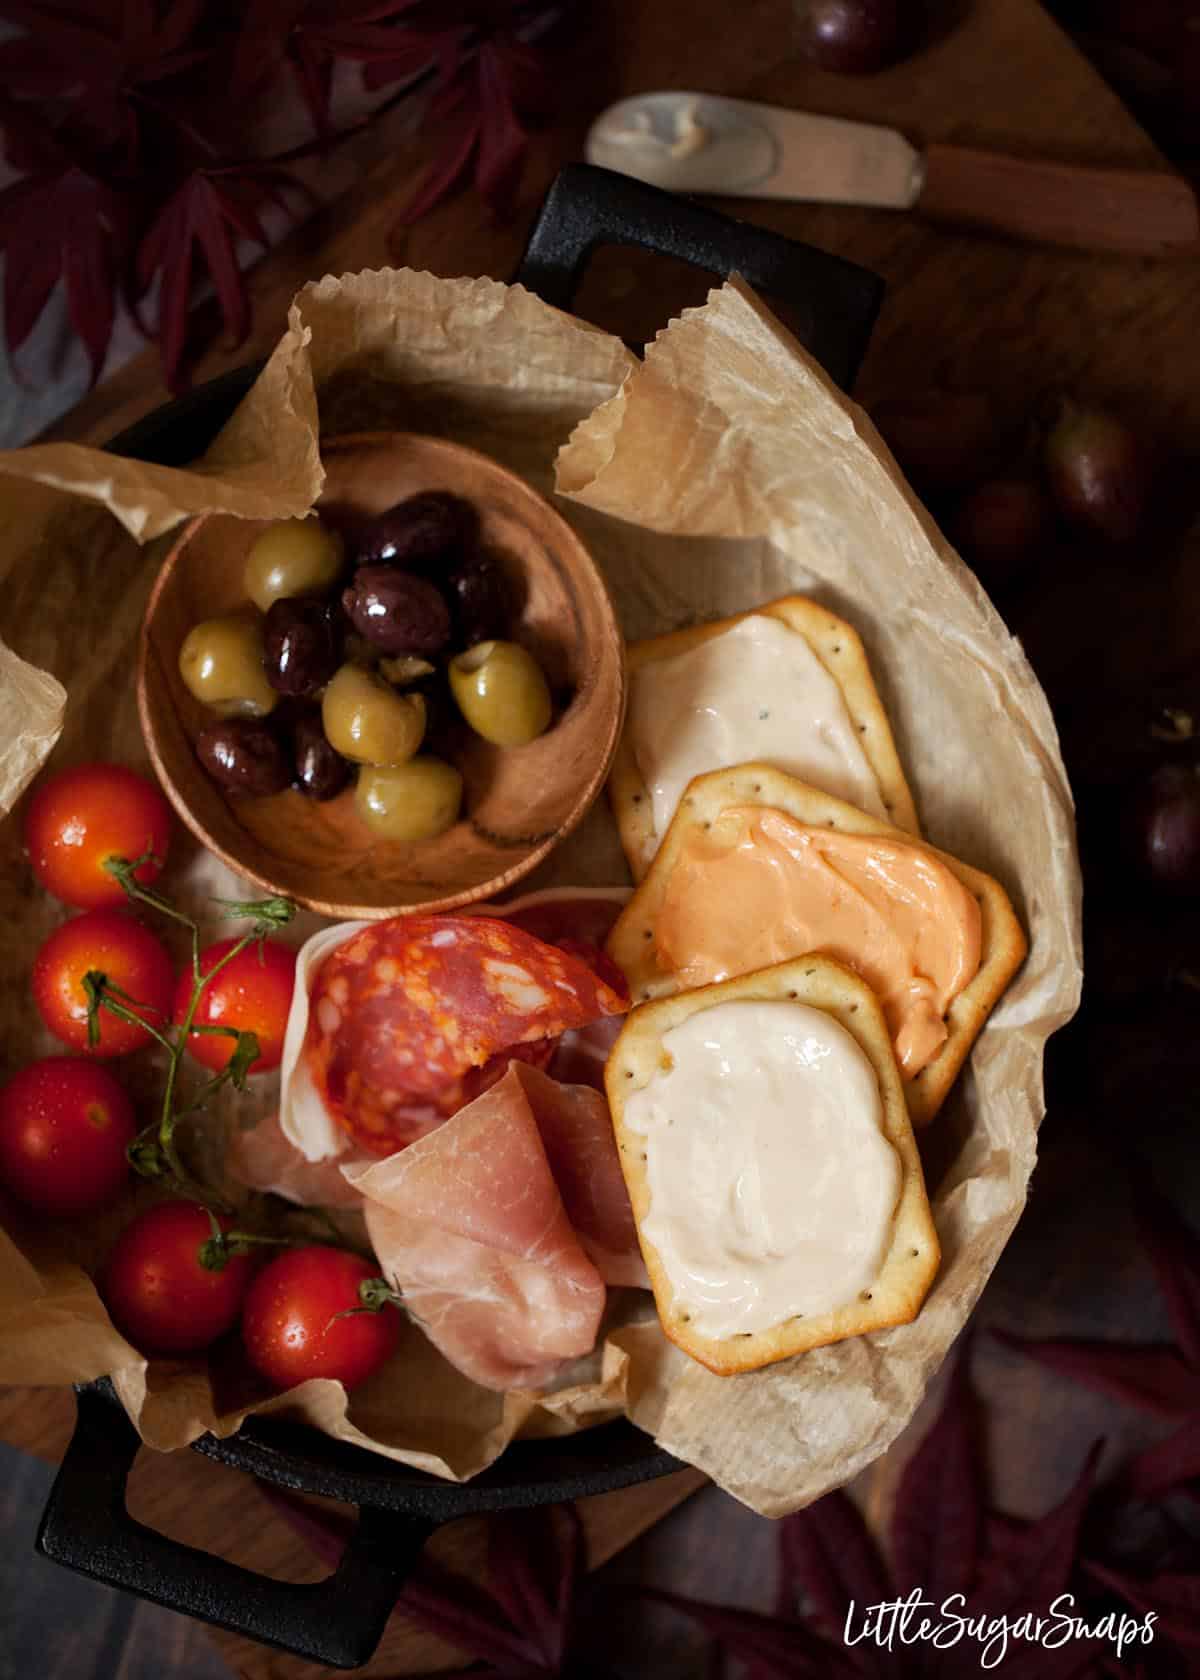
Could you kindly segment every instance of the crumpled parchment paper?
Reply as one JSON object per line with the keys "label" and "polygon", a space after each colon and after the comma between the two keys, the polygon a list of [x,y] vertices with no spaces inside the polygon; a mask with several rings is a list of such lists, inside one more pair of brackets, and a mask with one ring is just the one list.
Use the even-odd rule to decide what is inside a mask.
{"label": "crumpled parchment paper", "polygon": [[[0,694],[10,721],[0,759],[0,799],[7,810],[54,740],[63,683],[67,717],[55,764],[93,756],[144,764],[133,701],[133,646],[156,552],[136,545],[204,508],[263,518],[305,510],[320,491],[319,434],[393,428],[447,435],[490,454],[551,495],[586,540],[612,586],[626,634],[634,639],[749,607],[791,590],[813,593],[862,632],[929,838],[1003,880],[1030,934],[1030,957],[981,1036],[963,1078],[923,1146],[944,1263],[917,1321],[735,1378],[716,1378],[664,1340],[646,1295],[614,1291],[602,1345],[550,1394],[490,1394],[463,1379],[406,1323],[398,1358],[348,1400],[338,1384],[316,1381],[269,1400],[227,1349],[208,1361],[145,1362],[111,1326],[89,1278],[145,1186],[120,1209],[80,1225],[52,1224],[0,1204],[0,1381],[55,1384],[111,1373],[146,1442],[163,1450],[237,1427],[248,1409],[301,1415],[321,1430],[445,1477],[468,1478],[515,1436],[567,1432],[622,1412],[757,1511],[775,1517],[807,1503],[861,1471],[902,1429],[984,1285],[1024,1205],[1041,1112],[1044,1041],[1077,1007],[1081,980],[1080,893],[1071,800],[1049,708],[1017,643],[914,497],[864,414],[842,395],[748,289],[735,279],[663,330],[640,364],[617,340],[500,283],[386,271],[321,280],[297,294],[286,333],[254,389],[195,470],[153,468],[64,444],[0,455],[0,503],[7,514],[0,613],[4,641],[47,676],[0,657]],[[29,1002],[28,966],[40,940],[64,913],[33,887],[11,817],[0,832],[5,852],[0,908],[8,933],[0,979],[0,1033],[9,1068],[52,1049]],[[603,801],[526,887],[627,881],[614,826]],[[197,911],[233,880],[181,835],[164,884]],[[250,1125],[273,1106],[274,1080],[264,1075],[244,1098],[228,1092],[211,1125]],[[160,1071],[149,1053],[123,1069],[136,1095],[150,1104]]]}

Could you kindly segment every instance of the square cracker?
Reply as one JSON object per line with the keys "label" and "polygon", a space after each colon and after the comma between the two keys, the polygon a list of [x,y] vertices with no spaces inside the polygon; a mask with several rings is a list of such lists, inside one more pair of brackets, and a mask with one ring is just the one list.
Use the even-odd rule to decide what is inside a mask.
{"label": "square cracker", "polygon": [[646,876],[612,930],[606,949],[625,974],[635,1003],[679,991],[673,975],[659,966],[653,930],[674,863],[690,832],[712,823],[730,805],[756,805],[781,810],[806,825],[902,841],[938,857],[977,898],[982,912],[981,965],[971,982],[953,999],[945,1018],[950,1034],[936,1056],[904,1084],[910,1116],[919,1129],[936,1115],[981,1029],[1027,953],[1027,941],[1004,889],[991,877],[907,833],[762,763],[694,777]]}
{"label": "square cracker", "polygon": [[[752,616],[775,617],[804,639],[818,660],[837,683],[892,822],[913,835],[921,834],[915,806],[900,760],[887,716],[875,686],[862,642],[855,628],[817,603],[801,595],[790,595],[720,620],[633,643],[626,650],[630,683],[641,666],[684,653]],[[661,839],[654,829],[652,803],[633,751],[631,707],[627,713],[607,787],[623,847],[635,883],[643,878]]]}
{"label": "square cracker", "polygon": [[[829,1343],[912,1320],[925,1297],[940,1262],[939,1244],[929,1207],[921,1164],[884,1018],[875,996],[860,978],[832,959],[810,955],[723,982],[636,1007],[628,1017],[607,1064],[605,1079],[621,1162],[664,1334],[691,1356],[721,1376],[747,1371]],[[730,1000],[778,1001],[795,1000],[824,1011],[849,1032],[873,1066],[882,1100],[882,1129],[899,1159],[901,1179],[890,1241],[876,1279],[855,1300],[825,1314],[791,1317],[769,1329],[720,1339],[699,1334],[679,1306],[657,1251],[642,1230],[651,1205],[643,1137],[624,1125],[624,1106],[629,1094],[645,1087],[661,1064],[663,1035],[691,1015]]]}

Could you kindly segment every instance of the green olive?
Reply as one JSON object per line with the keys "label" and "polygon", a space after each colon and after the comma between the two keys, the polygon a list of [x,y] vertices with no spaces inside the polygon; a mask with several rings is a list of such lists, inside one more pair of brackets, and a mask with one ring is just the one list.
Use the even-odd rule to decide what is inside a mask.
{"label": "green olive", "polygon": [[436,667],[426,659],[407,654],[381,658],[378,663],[378,671],[393,687],[404,687],[434,674]]}
{"label": "green olive", "polygon": [[341,536],[323,525],[315,516],[281,521],[265,529],[251,547],[246,563],[244,581],[247,595],[264,614],[280,598],[320,594],[333,587],[343,569],[344,545]]}
{"label": "green olive", "polygon": [[413,693],[399,694],[375,674],[354,664],[343,664],[325,689],[322,701],[322,722],[329,744],[345,757],[359,763],[388,766],[403,765],[416,753],[425,732],[426,716],[424,696]]}
{"label": "green olive", "polygon": [[371,767],[360,772],[355,795],[356,808],[365,825],[383,838],[407,843],[434,838],[449,829],[458,819],[462,798],[463,784],[461,775],[453,766],[432,756],[421,755],[398,767]]}
{"label": "green olive", "polygon": [[179,671],[184,682],[194,697],[224,716],[264,716],[272,710],[279,697],[267,681],[263,663],[263,638],[261,622],[254,618],[238,615],[202,621],[190,630],[179,652]]}
{"label": "green olive", "polygon": [[549,689],[540,667],[526,649],[508,641],[485,641],[450,660],[449,679],[454,698],[467,723],[484,739],[498,746],[518,746],[532,741],[546,729],[553,713]]}

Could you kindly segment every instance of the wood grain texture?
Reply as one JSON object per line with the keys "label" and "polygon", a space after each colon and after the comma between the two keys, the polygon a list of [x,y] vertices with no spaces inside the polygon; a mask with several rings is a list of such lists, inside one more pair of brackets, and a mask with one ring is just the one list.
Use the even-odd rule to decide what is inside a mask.
{"label": "wood grain texture", "polygon": [[924,180],[917,206],[921,214],[946,223],[1015,238],[1096,251],[1119,251],[1154,255],[1196,242],[1198,230],[1196,199],[1184,179],[1167,171],[1092,169],[1038,159],[1014,157],[963,146],[934,144],[924,154]]}
{"label": "wood grain texture", "polygon": [[[744,0],[732,28],[727,0],[599,0],[560,77],[562,120],[537,137],[527,169],[521,217],[496,229],[467,197],[444,206],[413,228],[397,230],[397,218],[431,138],[398,124],[373,168],[360,153],[357,184],[288,239],[249,276],[256,323],[247,344],[233,348],[213,334],[196,372],[205,378],[269,350],[285,325],[287,304],[298,285],[324,274],[398,262],[444,274],[511,274],[540,195],[603,105],[635,92],[677,85],[899,126],[918,144],[943,142],[1136,170],[1162,167],[1152,144],[1034,0],[965,0],[959,20],[915,58],[870,78],[833,78],[799,62],[789,36],[790,0]],[[938,384],[992,389],[1005,413],[1024,416],[1045,392],[1065,384],[1118,404],[1132,418],[1194,438],[1200,415],[1190,329],[1200,302],[1200,264],[1181,258],[1098,257],[933,228],[917,217],[851,208],[723,201],[720,208],[866,264],[884,276],[890,291],[857,390],[862,399]],[[1095,1151],[1091,1114],[1062,1105],[1047,1126],[1035,1196],[981,1305],[980,1318],[1033,1334],[1156,1335],[1164,1328],[1120,1210],[1120,1177]],[[1200,568],[1194,549],[1171,574],[1169,603],[1111,562],[1090,577],[1088,622],[1079,624],[1079,585],[1066,577],[1040,591],[1030,633],[1035,658],[1053,665],[1063,695],[1115,684],[1133,692],[1155,668],[1195,653],[1200,624],[1193,609]],[[1029,1515],[1046,1509],[1072,1479],[1090,1433],[1114,1432],[1114,1411],[979,1338],[978,1371],[993,1400],[989,1449],[1001,1504]],[[771,1604],[775,1530],[710,1488],[632,1547],[610,1569],[632,1578],[765,1609]],[[302,1549],[241,1477],[219,1490],[210,1478],[219,1468],[184,1453],[138,1463],[135,1508],[203,1544],[219,1544],[282,1572],[306,1566]],[[577,303],[579,313],[633,341],[646,341],[679,309],[702,300],[709,279],[676,263],[617,248],[597,254]],[[154,352],[147,352],[90,395],[52,435],[99,443],[165,399]],[[613,1637],[628,1676],[699,1675],[706,1645],[666,1611],[649,1634],[636,1618]],[[0,1438],[51,1458],[62,1452],[73,1409],[69,1393],[0,1392]],[[655,1520],[690,1485],[682,1478],[611,1496],[587,1513],[597,1559]],[[33,1661],[12,1672],[111,1678],[101,1619],[94,1620],[71,1661]],[[318,1672],[220,1635],[222,1651],[249,1680],[315,1680]],[[1177,1195],[1200,1196],[1200,1165],[1190,1112],[1157,1153],[1176,1167]],[[404,1675],[448,1656],[423,1652],[395,1625],[369,1676]],[[873,1476],[875,1516],[884,1516],[898,1469],[924,1421],[921,1417]],[[36,1609],[21,1575],[9,1582],[5,1620],[23,1628]],[[163,1648],[158,1675],[190,1674],[185,1655]]]}

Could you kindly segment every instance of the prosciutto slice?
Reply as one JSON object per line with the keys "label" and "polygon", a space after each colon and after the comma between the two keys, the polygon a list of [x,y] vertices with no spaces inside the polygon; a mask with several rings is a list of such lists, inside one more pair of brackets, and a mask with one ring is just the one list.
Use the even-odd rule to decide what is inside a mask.
{"label": "prosciutto slice", "polygon": [[[561,1361],[581,1356],[593,1348],[606,1298],[605,1283],[572,1225],[528,1091],[543,1099],[542,1085],[555,1083],[527,1066],[515,1062],[503,1078],[434,1132],[371,1167],[343,1167],[344,1176],[364,1197],[368,1234],[383,1271],[436,1346],[464,1374],[489,1389],[538,1388],[551,1381]],[[549,1125],[554,1151],[578,1122],[565,1106]],[[579,1175],[571,1174],[571,1197],[587,1200],[592,1191],[580,1192]]]}
{"label": "prosciutto slice", "polygon": [[278,1114],[263,1117],[252,1130],[230,1129],[224,1163],[231,1178],[248,1189],[275,1194],[298,1205],[307,1207],[348,1208],[359,1206],[361,1197],[339,1172],[339,1158],[330,1157],[314,1162],[308,1161],[283,1133]]}
{"label": "prosciutto slice", "polygon": [[617,1151],[607,1101],[598,1091],[585,1085],[560,1083],[557,1078],[514,1063],[510,1068],[534,1116],[552,1174],[570,1220],[584,1248],[607,1284],[649,1288],[649,1282],[638,1242],[636,1227]]}

